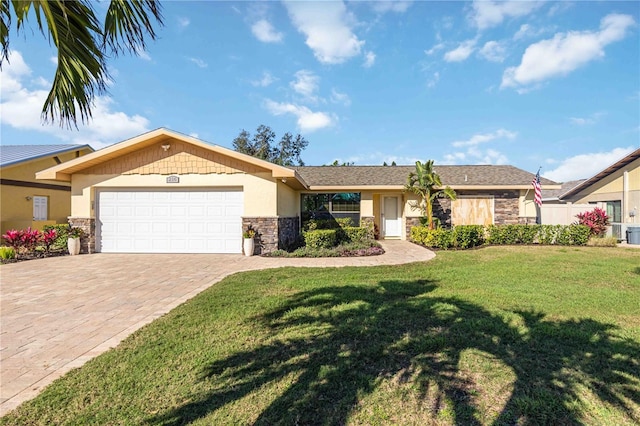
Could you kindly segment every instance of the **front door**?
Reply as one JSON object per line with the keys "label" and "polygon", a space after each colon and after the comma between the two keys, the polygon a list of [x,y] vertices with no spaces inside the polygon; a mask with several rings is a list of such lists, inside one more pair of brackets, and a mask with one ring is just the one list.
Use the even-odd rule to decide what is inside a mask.
{"label": "front door", "polygon": [[396,238],[401,237],[401,220],[398,205],[398,197],[384,197],[383,210],[383,228],[385,238]]}

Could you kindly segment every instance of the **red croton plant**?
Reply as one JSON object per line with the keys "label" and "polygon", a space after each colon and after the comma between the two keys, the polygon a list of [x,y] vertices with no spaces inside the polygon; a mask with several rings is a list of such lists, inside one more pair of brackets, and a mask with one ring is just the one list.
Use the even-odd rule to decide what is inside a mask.
{"label": "red croton plant", "polygon": [[592,211],[580,213],[576,216],[578,219],[578,224],[585,225],[589,227],[591,231],[591,235],[596,236],[603,236],[609,223],[609,218],[604,210],[600,208],[596,208]]}

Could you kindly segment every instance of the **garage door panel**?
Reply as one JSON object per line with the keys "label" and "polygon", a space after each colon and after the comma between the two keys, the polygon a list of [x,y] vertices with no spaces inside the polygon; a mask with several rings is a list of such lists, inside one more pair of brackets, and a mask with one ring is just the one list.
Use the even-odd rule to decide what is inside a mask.
{"label": "garage door panel", "polygon": [[208,191],[178,191],[107,190],[98,192],[97,249],[103,252],[190,253],[241,253],[241,218],[243,211],[243,192],[238,190]]}

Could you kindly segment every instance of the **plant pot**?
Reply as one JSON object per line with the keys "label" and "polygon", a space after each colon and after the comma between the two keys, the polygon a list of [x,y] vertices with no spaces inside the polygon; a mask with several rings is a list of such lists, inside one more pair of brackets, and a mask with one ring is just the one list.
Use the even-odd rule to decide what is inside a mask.
{"label": "plant pot", "polygon": [[80,242],[80,238],[68,238],[68,245],[67,243],[68,250],[70,255],[79,255],[81,246]]}
{"label": "plant pot", "polygon": [[253,256],[254,253],[255,243],[253,238],[245,238],[243,241],[243,249],[245,256]]}

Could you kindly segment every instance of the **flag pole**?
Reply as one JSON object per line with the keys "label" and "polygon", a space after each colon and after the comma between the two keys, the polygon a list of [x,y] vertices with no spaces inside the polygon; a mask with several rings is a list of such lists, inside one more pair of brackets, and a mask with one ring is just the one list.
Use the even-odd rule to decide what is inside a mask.
{"label": "flag pole", "polygon": [[[536,224],[540,225],[542,223],[541,220],[541,207],[542,206],[537,203],[533,203],[535,204],[536,212]],[[540,182],[539,179],[540,174],[541,166],[539,166],[539,169],[536,175],[537,185],[541,188]]]}

